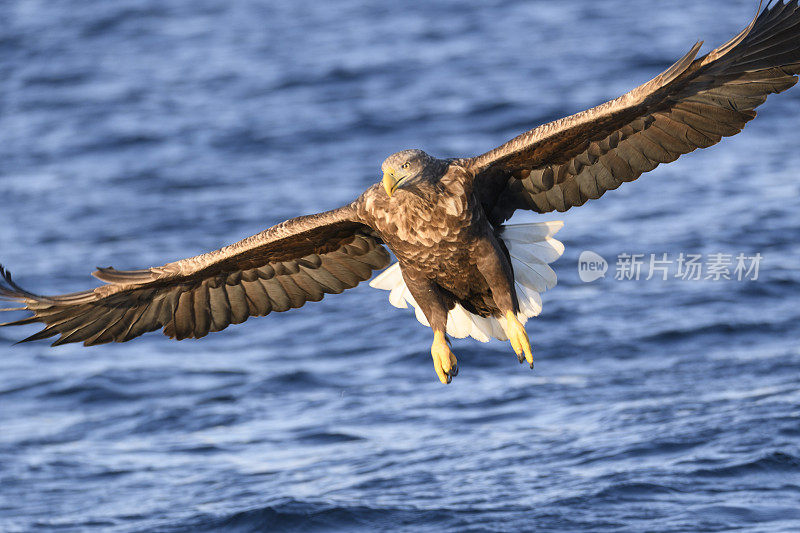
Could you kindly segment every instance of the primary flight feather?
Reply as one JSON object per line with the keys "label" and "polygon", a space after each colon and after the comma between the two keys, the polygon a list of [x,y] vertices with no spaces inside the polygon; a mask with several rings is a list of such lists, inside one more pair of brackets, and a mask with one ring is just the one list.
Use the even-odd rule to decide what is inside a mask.
{"label": "primary flight feather", "polygon": [[33,315],[3,326],[43,323],[46,327],[23,341],[57,337],[53,345],[75,342],[91,345],[126,341],[158,328],[174,339],[199,338],[255,316],[285,311],[356,286],[390,264],[389,248],[399,260],[372,281],[372,286],[390,291],[390,302],[397,307],[414,307],[418,320],[435,331],[431,351],[437,376],[446,384],[457,374],[457,362],[446,336],[509,340],[520,361],[534,364],[524,322],[541,312],[541,293],[555,285],[556,275],[548,265],[560,256],[564,247],[553,237],[561,222],[503,226],[517,209],[537,212],[566,211],[699,148],[705,148],[740,132],[769,94],[783,92],[797,83],[800,70],[800,7],[797,0],[777,0],[761,10],[751,24],[729,42],[698,59],[701,42],[661,75],[615,100],[524,133],[489,152],[473,158],[439,160],[419,150],[405,150],[388,157],[382,165],[383,178],[349,205],[323,213],[291,219],[225,248],[155,268],[132,271],[100,269],[93,274],[107,284],[89,291],[57,296],[38,296],[19,287],[1,266],[0,298],[18,302]]}

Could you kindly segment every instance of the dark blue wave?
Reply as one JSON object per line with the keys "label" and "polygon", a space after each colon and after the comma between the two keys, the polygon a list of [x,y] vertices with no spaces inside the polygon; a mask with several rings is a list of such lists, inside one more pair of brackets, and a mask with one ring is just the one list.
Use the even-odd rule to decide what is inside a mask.
{"label": "dark blue wave", "polygon": [[328,504],[290,500],[273,505],[239,512],[224,517],[206,517],[183,524],[165,527],[157,530],[166,533],[227,531],[239,533],[262,531],[353,531],[370,529],[374,531],[382,531],[397,530],[423,524],[433,527],[438,524],[444,526],[452,522],[456,513],[442,510],[422,511],[386,508],[373,508],[366,506],[339,506]]}

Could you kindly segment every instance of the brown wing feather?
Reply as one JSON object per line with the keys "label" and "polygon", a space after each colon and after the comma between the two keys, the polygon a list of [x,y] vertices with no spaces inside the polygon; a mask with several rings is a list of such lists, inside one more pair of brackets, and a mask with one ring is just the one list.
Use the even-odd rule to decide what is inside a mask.
{"label": "brown wing feather", "polygon": [[475,187],[492,222],[498,224],[508,219],[516,209],[528,209],[538,212],[563,211],[599,197],[661,164],[674,161],[681,155],[716,144],[724,137],[738,134],[756,115],[755,108],[764,103],[769,94],[785,91],[797,83],[800,70],[800,8],[797,0],[779,1],[762,10],[748,27],[730,41],[700,59],[695,59],[702,43],[698,43],[689,53],[658,77],[617,99],[581,113],[534,129],[481,156],[456,162],[475,174]]}
{"label": "brown wing feather", "polygon": [[28,292],[14,283],[9,273],[0,266],[0,298],[21,302],[33,316],[2,325],[21,325],[41,322],[47,327],[21,342],[59,336],[54,345],[80,341],[87,345],[126,341],[148,332],[163,328],[165,334],[175,339],[198,338],[253,317],[300,307],[308,301],[320,301],[325,293],[339,293],[368,279],[374,270],[385,268],[389,262],[389,254],[371,229],[356,220],[352,208],[348,206],[334,211],[292,219],[232,245],[213,252],[150,269],[130,271],[102,268],[93,274],[108,284],[89,291],[57,296],[41,296]]}

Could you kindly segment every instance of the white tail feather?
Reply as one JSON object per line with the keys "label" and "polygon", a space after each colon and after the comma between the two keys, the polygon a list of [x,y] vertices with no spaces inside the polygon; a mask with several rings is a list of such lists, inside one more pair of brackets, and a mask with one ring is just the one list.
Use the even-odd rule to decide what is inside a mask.
{"label": "white tail feather", "polygon": [[[531,317],[539,316],[542,310],[541,293],[554,287],[557,282],[557,274],[547,265],[560,257],[564,250],[563,244],[552,237],[563,227],[563,222],[545,222],[540,223],[503,226],[500,236],[507,246],[515,276],[515,286],[520,308],[518,318],[523,324]],[[506,319],[502,317],[480,317],[469,312],[457,303],[448,314],[447,327],[447,334],[455,338],[471,337],[482,342],[487,342],[493,337],[503,341],[508,340],[506,333]],[[406,286],[399,263],[395,263],[370,282],[370,287],[390,291],[389,300],[394,307],[403,308],[413,307],[418,321],[429,328],[429,323]]]}
{"label": "white tail feather", "polygon": [[[510,225],[502,226],[502,238],[505,242],[532,243],[543,242],[557,233],[564,225],[564,221],[541,222],[539,223]],[[554,241],[559,246],[563,249],[563,245],[558,241]]]}

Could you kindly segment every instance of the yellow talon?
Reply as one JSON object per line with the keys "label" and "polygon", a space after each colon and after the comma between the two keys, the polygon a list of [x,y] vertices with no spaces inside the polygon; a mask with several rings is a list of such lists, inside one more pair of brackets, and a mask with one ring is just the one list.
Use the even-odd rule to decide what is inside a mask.
{"label": "yellow talon", "polygon": [[534,366],[532,351],[528,336],[522,323],[517,318],[514,312],[510,311],[506,314],[507,326],[507,333],[512,346],[520,361],[523,362],[523,353],[525,358],[532,369]]}
{"label": "yellow talon", "polygon": [[434,333],[434,340],[431,349],[431,353],[433,360],[435,370],[440,380],[444,384],[449,384],[454,376],[458,374],[457,359],[451,351],[447,342],[444,332],[436,330]]}

